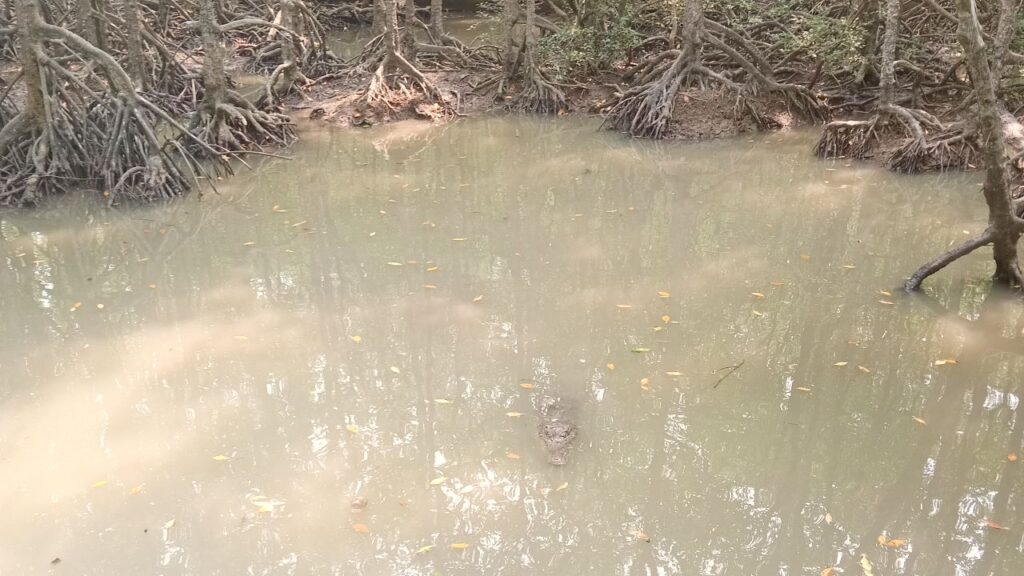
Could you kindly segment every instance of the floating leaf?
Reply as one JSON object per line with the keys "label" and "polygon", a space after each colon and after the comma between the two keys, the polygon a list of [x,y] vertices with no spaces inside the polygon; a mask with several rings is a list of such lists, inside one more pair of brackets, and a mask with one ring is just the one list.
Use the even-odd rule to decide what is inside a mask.
{"label": "floating leaf", "polygon": [[1011,462],[1016,462],[1018,459],[1018,455],[1015,453],[1011,453],[1007,455],[1007,460]]}
{"label": "floating leaf", "polygon": [[145,485],[144,483],[133,487],[129,490],[129,494],[131,495],[135,495],[140,494],[143,490],[143,489]]}
{"label": "floating leaf", "polygon": [[665,373],[666,375],[675,377],[682,376],[682,373],[678,371],[666,371]]}
{"label": "floating leaf", "polygon": [[105,480],[95,482],[90,486],[95,489],[98,488],[102,488],[108,485],[109,481]]}
{"label": "floating leaf", "polygon": [[256,244],[254,241],[249,241],[242,244],[244,246],[252,246]]}
{"label": "floating leaf", "polygon": [[832,366],[839,367],[844,367],[848,365],[848,362],[842,361],[841,362],[837,362]]}
{"label": "floating leaf", "polygon": [[507,452],[505,456],[509,459],[515,460],[519,460],[521,457],[518,453],[512,452]]}
{"label": "floating leaf", "polygon": [[351,433],[355,434],[359,432],[359,427],[354,424],[350,424],[346,426],[346,430]]}
{"label": "floating leaf", "polygon": [[759,317],[763,317],[765,315],[761,312],[753,309],[751,313],[755,316]]}
{"label": "floating leaf", "polygon": [[523,416],[523,413],[519,412],[513,412],[515,411],[511,412],[506,412],[506,416],[510,417],[514,417],[517,418]]}
{"label": "floating leaf", "polygon": [[904,547],[907,543],[907,540],[903,539],[890,539],[883,545],[886,547],[892,549],[896,549]]}
{"label": "floating leaf", "polygon": [[175,519],[171,519],[166,522],[163,526],[164,529],[169,529],[175,526],[176,521]]}
{"label": "floating leaf", "polygon": [[401,370],[397,367],[395,366],[391,366],[390,369],[390,371],[396,374],[401,374]]}
{"label": "floating leaf", "polygon": [[756,292],[752,292],[751,295],[752,296],[756,299],[764,299],[765,295],[762,293]]}
{"label": "floating leaf", "polygon": [[667,315],[663,315],[662,314],[661,319],[664,324],[667,324],[671,322],[671,316]]}
{"label": "floating leaf", "polygon": [[455,237],[457,238],[452,238],[452,241],[457,242],[461,242],[466,241],[467,238],[463,237]]}
{"label": "floating leaf", "polygon": [[650,348],[642,347],[636,347],[638,348],[633,348],[631,351],[635,353],[646,353],[651,351],[651,349]]}
{"label": "floating leaf", "polygon": [[913,416],[912,419],[916,422],[920,424],[925,425],[927,424],[925,420],[916,416]]}
{"label": "floating leaf", "polygon": [[847,269],[854,269],[857,267],[854,265],[850,264],[849,264],[842,265],[842,268]]}
{"label": "floating leaf", "polygon": [[887,300],[878,300],[879,303],[883,305],[895,305],[895,303],[891,301]]}
{"label": "floating leaf", "polygon": [[937,366],[954,365],[958,364],[958,360],[949,358],[950,359],[940,359],[935,361],[933,365]]}
{"label": "floating leaf", "polygon": [[671,297],[670,293],[666,291],[659,291],[658,294],[659,298],[666,299]]}
{"label": "floating leaf", "polygon": [[647,542],[651,541],[650,537],[644,532],[641,530],[639,530],[634,533],[635,538],[640,541]]}
{"label": "floating leaf", "polygon": [[430,485],[435,486],[445,483],[444,482],[448,479],[444,476],[440,476],[430,481]]}
{"label": "floating leaf", "polygon": [[469,547],[469,544],[459,542],[461,543],[454,543],[450,545],[450,548],[458,550],[463,550]]}
{"label": "floating leaf", "polygon": [[237,341],[248,341],[250,337],[243,335],[236,335],[232,337]]}
{"label": "floating leaf", "polygon": [[358,335],[354,335],[349,338],[354,342],[357,343],[361,343],[362,341],[362,337]]}
{"label": "floating leaf", "polygon": [[483,295],[479,295],[475,297],[474,297],[472,301],[475,303],[477,303],[483,300]]}
{"label": "floating leaf", "polygon": [[879,294],[883,296],[890,297],[892,296],[892,293],[889,291],[883,290],[879,290],[878,293]]}
{"label": "floating leaf", "polygon": [[436,285],[428,284],[424,284],[423,287],[424,289],[431,290],[435,289],[438,287]]}
{"label": "floating leaf", "polygon": [[833,518],[831,514],[830,513],[826,513],[824,517],[826,524],[831,525],[833,522]]}
{"label": "floating leaf", "polygon": [[218,454],[211,458],[215,461],[221,462],[222,461],[226,461],[230,459],[228,456],[222,454]]}
{"label": "floating leaf", "polygon": [[1008,530],[1008,528],[995,522],[991,520],[987,520],[985,526],[990,529],[997,530]]}
{"label": "floating leaf", "polygon": [[800,257],[801,260],[805,261],[809,261],[811,260],[811,256],[806,254],[801,254]]}
{"label": "floating leaf", "polygon": [[774,287],[780,287],[785,286],[785,282],[779,281],[773,281],[769,282],[769,284]]}
{"label": "floating leaf", "polygon": [[805,393],[809,393],[811,392],[811,388],[803,387],[796,387],[795,390],[801,392]]}
{"label": "floating leaf", "polygon": [[438,266],[433,266],[426,268],[425,272],[434,272],[438,270]]}
{"label": "floating leaf", "polygon": [[473,485],[467,485],[463,487],[459,490],[460,495],[461,494],[467,494],[475,490],[476,487]]}
{"label": "floating leaf", "polygon": [[566,489],[570,486],[568,482],[564,482],[564,483],[555,488],[555,492],[561,491]]}
{"label": "floating leaf", "polygon": [[441,398],[437,398],[433,401],[437,404],[443,404],[441,405],[448,404],[452,404],[452,401],[447,399]]}
{"label": "floating leaf", "polygon": [[614,371],[615,369],[615,364],[610,362],[606,364],[606,366],[609,371]]}
{"label": "floating leaf", "polygon": [[859,370],[864,373],[869,374],[871,373],[871,370],[863,366],[859,365],[857,366],[858,370]]}
{"label": "floating leaf", "polygon": [[367,534],[370,532],[370,528],[366,524],[358,523],[352,526],[353,530],[357,533],[362,534]]}
{"label": "floating leaf", "polygon": [[435,546],[436,545],[426,545],[416,550],[416,554],[423,554],[428,552],[432,550]]}
{"label": "floating leaf", "polygon": [[400,262],[390,261],[386,264],[390,266],[399,267],[404,266],[404,264]]}
{"label": "floating leaf", "polygon": [[835,576],[835,571],[833,567],[827,567],[821,571],[820,576]]}
{"label": "floating leaf", "polygon": [[873,567],[866,555],[862,554],[861,560],[859,562],[863,572],[863,576],[874,576],[873,571]]}
{"label": "floating leaf", "polygon": [[616,307],[620,309],[630,309],[634,307],[630,304],[616,304]]}
{"label": "floating leaf", "polygon": [[521,382],[519,385],[521,388],[529,390],[530,389],[532,389],[536,386],[532,383],[528,382]]}
{"label": "floating leaf", "polygon": [[650,383],[649,378],[642,378],[640,381],[640,385],[641,389],[645,391],[649,391],[650,389]]}

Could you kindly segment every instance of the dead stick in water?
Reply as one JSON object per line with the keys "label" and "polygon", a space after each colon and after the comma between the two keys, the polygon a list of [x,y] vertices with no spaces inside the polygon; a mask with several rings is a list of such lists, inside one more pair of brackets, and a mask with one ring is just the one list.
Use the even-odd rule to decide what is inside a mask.
{"label": "dead stick in water", "polygon": [[717,369],[712,373],[717,373],[723,370],[730,370],[719,378],[713,386],[713,389],[717,388],[722,382],[738,370],[745,363],[745,359],[738,364]]}

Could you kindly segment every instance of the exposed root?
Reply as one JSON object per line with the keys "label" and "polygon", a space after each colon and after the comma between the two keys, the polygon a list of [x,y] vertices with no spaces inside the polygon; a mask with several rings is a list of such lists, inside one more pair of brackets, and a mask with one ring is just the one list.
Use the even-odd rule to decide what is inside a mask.
{"label": "exposed root", "polygon": [[[195,113],[189,127],[189,132],[200,142],[204,143],[219,154],[237,154],[260,149],[265,146],[286,146],[295,140],[294,126],[288,116],[258,109],[234,91],[228,90],[223,102],[205,102]],[[196,148],[194,143],[189,147]]]}
{"label": "exposed root", "polygon": [[[655,139],[663,137],[668,130],[676,97],[683,82],[691,69],[690,60],[683,51],[673,50],[674,59],[666,68],[659,63],[666,57],[660,56],[649,60],[644,64],[648,71],[641,78],[641,84],[630,88],[620,94],[608,113],[606,121],[615,129],[635,136]],[[648,80],[652,75],[656,78]]]}
{"label": "exposed root", "polygon": [[515,98],[513,106],[517,109],[536,113],[555,114],[563,112],[569,107],[564,93],[554,82],[547,78],[541,69],[537,66],[532,57],[528,55],[523,88]]}
{"label": "exposed root", "polygon": [[868,120],[856,120],[834,121],[825,125],[820,138],[815,147],[815,154],[821,158],[850,158],[859,159],[867,157],[877,144],[878,138],[878,117],[876,116]]}

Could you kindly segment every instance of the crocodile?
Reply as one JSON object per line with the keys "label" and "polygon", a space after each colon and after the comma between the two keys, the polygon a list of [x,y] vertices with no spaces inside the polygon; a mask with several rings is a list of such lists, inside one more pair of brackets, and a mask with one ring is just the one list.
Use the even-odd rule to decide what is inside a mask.
{"label": "crocodile", "polygon": [[547,450],[549,463],[555,465],[565,465],[573,442],[576,437],[578,429],[569,416],[565,405],[559,400],[552,398],[544,398],[540,403],[540,422],[538,426],[538,434]]}

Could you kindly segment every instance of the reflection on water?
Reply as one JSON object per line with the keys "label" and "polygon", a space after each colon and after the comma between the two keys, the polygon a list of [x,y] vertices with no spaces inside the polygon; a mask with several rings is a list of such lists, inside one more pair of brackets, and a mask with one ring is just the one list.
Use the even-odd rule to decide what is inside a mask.
{"label": "reflection on water", "polygon": [[[868,166],[820,163],[809,155],[813,134],[787,133],[696,145],[628,141],[582,121],[506,118],[467,121],[441,128],[402,123],[361,132],[308,131],[289,162],[275,159],[221,185],[219,195],[114,212],[72,197],[37,211],[0,213],[0,507],[0,574],[550,574],[817,574],[830,565],[858,575],[865,557],[877,575],[1012,574],[1022,565],[1024,518],[1019,507],[1021,428],[1018,424],[1022,317],[1017,305],[984,300],[988,263],[983,253],[940,274],[922,300],[887,294],[916,265],[983,224],[975,175],[897,177]],[[568,465],[551,467],[536,436],[537,406],[542,396],[560,396],[581,427]],[[716,386],[722,366],[743,366]]]}

